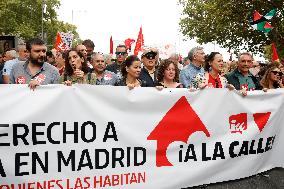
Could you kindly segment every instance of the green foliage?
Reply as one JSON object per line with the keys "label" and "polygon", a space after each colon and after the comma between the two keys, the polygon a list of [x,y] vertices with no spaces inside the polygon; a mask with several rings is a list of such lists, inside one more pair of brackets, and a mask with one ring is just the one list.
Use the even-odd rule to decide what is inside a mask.
{"label": "green foliage", "polygon": [[[181,33],[189,38],[196,38],[199,43],[216,42],[225,48],[229,48],[238,51],[241,49],[245,49],[254,53],[263,52],[263,47],[272,43],[272,41],[276,42],[278,49],[284,49],[284,5],[283,0],[266,1],[260,0],[179,0],[179,2],[183,7],[183,16],[180,22]],[[277,15],[273,16],[272,23],[274,29],[267,35],[260,31],[254,30],[250,25],[247,18],[251,17],[254,10],[259,11],[263,16],[273,8],[277,8]]]}
{"label": "green foliage", "polygon": [[[42,27],[42,4],[43,0],[0,0],[0,19],[1,17],[0,26],[0,35],[14,35],[21,38],[25,40],[34,37],[39,37],[41,33]],[[55,41],[57,31],[61,31],[65,32],[69,31],[73,33],[75,41],[79,39],[79,35],[76,31],[76,26],[63,22],[58,20],[56,11],[60,5],[60,0],[46,0],[47,7],[43,19],[44,23],[43,24],[44,31],[48,35],[46,40],[48,45],[53,45]]]}

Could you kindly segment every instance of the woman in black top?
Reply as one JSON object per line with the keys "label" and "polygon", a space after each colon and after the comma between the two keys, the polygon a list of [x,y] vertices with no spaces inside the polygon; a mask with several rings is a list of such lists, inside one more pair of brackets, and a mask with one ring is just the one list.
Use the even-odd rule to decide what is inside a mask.
{"label": "woman in black top", "polygon": [[138,79],[141,72],[141,63],[140,59],[136,56],[134,55],[130,55],[132,56],[127,57],[123,64],[122,65],[122,79],[118,84],[118,86],[127,86],[130,90],[136,87],[147,87],[146,82],[142,81],[143,80]]}
{"label": "woman in black top", "polygon": [[156,86],[161,86],[165,88],[183,88],[183,86],[182,84],[178,82],[179,75],[179,71],[178,67],[176,63],[170,59],[167,59],[162,61],[158,69],[158,73],[157,76],[158,84],[157,82]]}

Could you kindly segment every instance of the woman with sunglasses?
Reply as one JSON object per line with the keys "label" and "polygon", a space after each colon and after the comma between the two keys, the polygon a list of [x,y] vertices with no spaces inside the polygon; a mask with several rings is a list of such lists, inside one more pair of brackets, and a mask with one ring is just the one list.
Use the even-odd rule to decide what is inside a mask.
{"label": "woman with sunglasses", "polygon": [[177,65],[174,61],[170,59],[165,59],[167,60],[163,60],[159,66],[157,76],[158,84],[157,82],[156,86],[161,86],[165,88],[183,88],[183,86],[182,84],[178,82],[179,76],[179,70]]}
{"label": "woman with sunglasses", "polygon": [[122,71],[121,69],[122,74],[122,78],[118,84],[116,85],[121,86],[127,86],[130,90],[135,88],[138,87],[147,87],[147,85],[145,81],[139,79],[139,78],[141,71],[141,63],[140,59],[136,56],[134,55],[130,55],[132,56],[128,56],[122,65]]}
{"label": "woman with sunglasses", "polygon": [[86,62],[84,59],[83,55],[75,50],[71,50],[66,52],[65,57],[65,70],[64,74],[60,77],[60,82],[68,86],[69,86],[76,83],[81,84],[88,84],[95,85],[96,83],[96,75],[93,73],[89,73],[88,70],[89,70]]}
{"label": "woman with sunglasses", "polygon": [[283,74],[278,67],[278,65],[276,64],[272,64],[268,66],[266,71],[260,83],[262,85],[263,89],[263,91],[268,91],[266,90],[271,89],[284,88],[282,81],[282,76]]}

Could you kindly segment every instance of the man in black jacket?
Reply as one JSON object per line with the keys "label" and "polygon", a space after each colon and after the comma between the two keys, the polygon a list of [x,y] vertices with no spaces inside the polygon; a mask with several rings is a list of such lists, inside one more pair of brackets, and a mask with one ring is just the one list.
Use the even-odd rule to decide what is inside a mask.
{"label": "man in black jacket", "polygon": [[155,69],[158,56],[158,52],[156,49],[150,48],[151,49],[146,49],[141,56],[142,64],[143,62],[143,67],[141,70],[140,76],[139,79],[145,81],[149,87],[154,87],[157,82],[157,81],[156,77],[157,73]]}
{"label": "man in black jacket", "polygon": [[122,64],[125,60],[128,54],[127,53],[127,49],[125,45],[118,45],[116,49],[116,62],[107,66],[106,69],[106,70],[110,71],[114,73],[118,76],[119,79],[122,79],[121,66]]}

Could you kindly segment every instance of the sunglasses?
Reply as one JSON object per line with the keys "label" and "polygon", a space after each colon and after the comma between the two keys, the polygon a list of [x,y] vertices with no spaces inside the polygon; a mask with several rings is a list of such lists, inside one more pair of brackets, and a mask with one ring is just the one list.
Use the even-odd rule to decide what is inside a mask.
{"label": "sunglasses", "polygon": [[270,71],[275,75],[283,76],[282,75],[284,74],[282,72],[276,71]]}
{"label": "sunglasses", "polygon": [[115,53],[117,56],[120,55],[124,56],[126,53],[127,52],[117,52]]}
{"label": "sunglasses", "polygon": [[154,59],[155,59],[155,58],[157,54],[157,53],[152,51],[147,53],[144,55],[147,59],[151,60]]}

